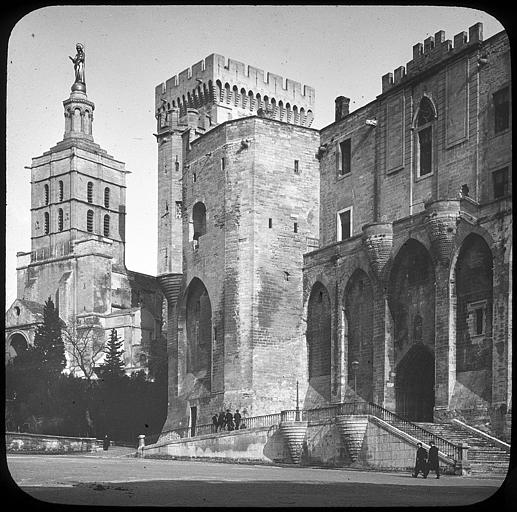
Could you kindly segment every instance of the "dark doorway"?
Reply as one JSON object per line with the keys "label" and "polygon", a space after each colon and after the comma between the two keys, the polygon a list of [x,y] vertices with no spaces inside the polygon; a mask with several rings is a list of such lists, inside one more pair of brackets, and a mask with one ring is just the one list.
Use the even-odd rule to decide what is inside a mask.
{"label": "dark doorway", "polygon": [[190,413],[191,415],[190,419],[191,433],[191,437],[194,437],[196,434],[197,413],[197,407],[193,405],[190,409]]}
{"label": "dark doorway", "polygon": [[434,394],[434,357],[430,349],[421,343],[413,346],[405,355],[397,367],[395,388],[396,400],[396,413],[410,421],[433,422]]}

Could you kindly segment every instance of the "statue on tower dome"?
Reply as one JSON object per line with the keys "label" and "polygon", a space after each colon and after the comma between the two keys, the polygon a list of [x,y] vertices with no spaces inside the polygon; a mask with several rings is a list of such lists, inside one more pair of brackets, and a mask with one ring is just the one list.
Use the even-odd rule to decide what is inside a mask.
{"label": "statue on tower dome", "polygon": [[77,52],[75,58],[69,57],[72,61],[74,65],[75,75],[75,81],[72,87],[72,91],[81,91],[85,92],[86,88],[85,81],[85,58],[84,47],[82,43],[77,43],[76,48]]}

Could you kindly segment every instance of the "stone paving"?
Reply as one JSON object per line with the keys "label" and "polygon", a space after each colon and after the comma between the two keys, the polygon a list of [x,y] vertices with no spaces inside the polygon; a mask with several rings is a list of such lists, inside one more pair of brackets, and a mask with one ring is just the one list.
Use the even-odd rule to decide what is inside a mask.
{"label": "stone paving", "polygon": [[[444,476],[440,479],[415,479],[405,473],[370,472],[357,470],[235,464],[224,464],[209,462],[152,460],[133,457],[134,449],[115,447],[109,450],[80,455],[8,455],[7,464],[13,479],[30,500],[29,496],[51,503],[100,505],[209,506],[399,506],[466,505],[480,502],[494,495],[505,498],[502,479],[481,479]],[[12,492],[20,489],[13,485]]]}

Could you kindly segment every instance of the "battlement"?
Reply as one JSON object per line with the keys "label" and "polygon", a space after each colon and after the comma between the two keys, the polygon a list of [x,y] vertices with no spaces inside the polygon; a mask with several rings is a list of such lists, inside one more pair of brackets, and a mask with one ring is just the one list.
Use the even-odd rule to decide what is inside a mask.
{"label": "battlement", "polygon": [[473,47],[483,41],[483,27],[482,23],[477,23],[469,28],[468,36],[466,30],[455,35],[453,41],[449,40],[445,40],[445,33],[443,30],[439,31],[433,36],[426,38],[423,43],[418,43],[413,46],[413,59],[407,63],[406,67],[400,66],[392,72],[385,74],[382,78],[382,93],[386,92],[393,87],[431,67],[459,53],[467,47]]}
{"label": "battlement", "polygon": [[264,71],[218,54],[212,54],[164,82],[156,87],[156,108],[160,106],[162,99],[171,98],[169,99],[181,98],[203,86],[210,88],[218,85],[223,88],[229,87],[232,91],[236,89],[240,95],[244,89],[246,95],[255,95],[268,96],[269,100],[274,99],[276,103],[280,101],[295,104],[306,109],[310,109],[314,106],[315,90],[311,87],[290,79],[285,79],[278,75]]}

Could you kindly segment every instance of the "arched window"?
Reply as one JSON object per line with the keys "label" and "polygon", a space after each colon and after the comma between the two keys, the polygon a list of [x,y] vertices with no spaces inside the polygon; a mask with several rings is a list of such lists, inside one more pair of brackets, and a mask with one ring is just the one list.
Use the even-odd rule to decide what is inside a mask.
{"label": "arched window", "polygon": [[45,234],[49,234],[50,222],[50,216],[48,212],[45,212],[44,215],[44,232]]}
{"label": "arched window", "polygon": [[420,177],[428,175],[432,173],[433,157],[432,159],[433,147],[433,122],[436,117],[435,109],[433,104],[429,98],[424,96],[420,102],[416,122],[416,139],[415,144],[417,151],[416,159],[417,171],[417,176]]}
{"label": "arched window", "polygon": [[110,190],[107,186],[104,190],[104,206],[107,208],[111,207],[110,206]]}
{"label": "arched window", "polygon": [[192,214],[193,230],[193,240],[199,240],[200,237],[206,233],[206,206],[201,202],[199,202],[194,205]]}
{"label": "arched window", "polygon": [[63,201],[64,193],[64,186],[63,181],[60,180],[59,183],[59,201]]}
{"label": "arched window", "polygon": [[87,213],[87,231],[91,233],[92,231],[93,233],[93,218],[94,214],[93,210],[88,210]]}
{"label": "arched window", "polygon": [[88,203],[93,203],[93,184],[92,182],[88,182],[87,187],[87,199]]}
{"label": "arched window", "polygon": [[103,232],[105,237],[109,237],[110,235],[110,217],[109,215],[105,215],[104,218],[103,228]]}
{"label": "arched window", "polygon": [[45,205],[48,205],[49,203],[49,186],[50,185],[46,184],[44,186],[44,197]]}
{"label": "arched window", "polygon": [[63,209],[60,208],[58,211],[58,229],[60,232],[63,231]]}

